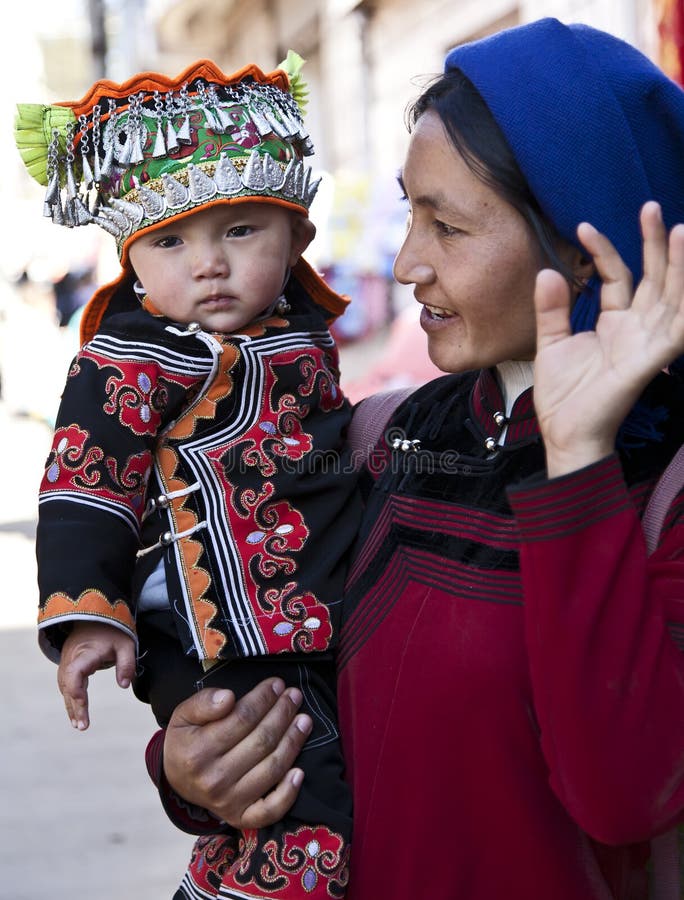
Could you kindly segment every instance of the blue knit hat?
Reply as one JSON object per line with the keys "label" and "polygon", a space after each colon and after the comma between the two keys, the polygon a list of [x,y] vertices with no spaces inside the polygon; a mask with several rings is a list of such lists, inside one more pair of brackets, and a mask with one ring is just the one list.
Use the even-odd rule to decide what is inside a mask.
{"label": "blue knit hat", "polygon": [[[667,228],[684,221],[684,91],[635,48],[608,34],[584,25],[566,25],[547,17],[455,48],[446,57],[445,72],[458,67],[479,91],[499,125],[539,205],[563,237],[577,246],[576,225],[586,220],[609,237],[632,272],[636,283],[642,270],[638,213],[648,199],[660,202]],[[593,327],[598,313],[598,286],[595,282],[575,304],[573,326],[577,331]]]}

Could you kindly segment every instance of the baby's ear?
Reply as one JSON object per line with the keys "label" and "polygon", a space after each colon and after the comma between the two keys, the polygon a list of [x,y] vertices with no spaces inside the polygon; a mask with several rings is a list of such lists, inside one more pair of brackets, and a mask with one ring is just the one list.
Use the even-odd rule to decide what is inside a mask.
{"label": "baby's ear", "polygon": [[314,239],[316,232],[315,226],[309,218],[297,213],[292,213],[292,244],[290,260],[290,266],[294,266],[302,254]]}

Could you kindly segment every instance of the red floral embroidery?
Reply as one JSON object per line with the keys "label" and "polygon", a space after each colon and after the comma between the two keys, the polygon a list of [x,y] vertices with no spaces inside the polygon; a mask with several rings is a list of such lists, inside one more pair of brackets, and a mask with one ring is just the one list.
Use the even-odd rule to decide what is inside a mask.
{"label": "red floral embroidery", "polygon": [[216,896],[224,874],[229,866],[236,860],[238,841],[236,837],[223,835],[211,835],[198,838],[194,845],[189,866],[185,878],[191,881],[194,886],[204,891],[209,892],[209,896]]}
{"label": "red floral embroidery", "polygon": [[152,455],[149,451],[144,453],[131,455],[119,473],[115,457],[108,457],[105,462],[112,480],[121,487],[123,494],[128,498],[128,502],[135,512],[140,522],[144,510],[147,487],[152,465]]}
{"label": "red floral embroidery", "polygon": [[328,367],[329,360],[323,351],[314,352],[309,356],[300,356],[298,361],[301,374],[305,380],[299,389],[300,395],[305,398],[314,395],[318,389],[319,397],[318,404],[323,411],[339,408],[345,400],[333,374]]}
{"label": "red floral embroidery", "polygon": [[257,839],[259,832],[245,831],[240,845],[239,858],[224,876],[222,887],[226,889],[233,887],[243,896],[262,897],[265,893],[276,895],[281,900],[301,900],[305,898],[343,898],[348,879],[349,847],[340,835],[322,826],[304,826],[293,832],[286,831],[276,839],[269,839],[261,848]]}
{"label": "red floral embroidery", "polygon": [[86,450],[86,443],[90,436],[89,432],[75,424],[57,429],[54,435],[52,449],[47,461],[42,490],[59,490],[79,488],[93,488],[101,482],[101,474],[97,468],[105,455],[101,447],[91,447]]}
{"label": "red floral embroidery", "polygon": [[122,424],[131,429],[136,435],[156,434],[159,428],[163,411],[168,401],[168,392],[165,385],[159,382],[157,368],[152,365],[142,367],[137,366],[122,366],[119,377],[112,375],[107,380],[105,388],[109,401],[102,407],[106,413],[118,416]]}
{"label": "red floral embroidery", "polygon": [[264,591],[260,596],[261,606],[270,611],[266,615],[260,614],[259,621],[261,631],[267,635],[269,653],[322,651],[328,647],[332,634],[332,627],[328,608],[317,600],[311,593],[293,594],[297,586],[295,582],[290,582],[281,590],[273,589]]}

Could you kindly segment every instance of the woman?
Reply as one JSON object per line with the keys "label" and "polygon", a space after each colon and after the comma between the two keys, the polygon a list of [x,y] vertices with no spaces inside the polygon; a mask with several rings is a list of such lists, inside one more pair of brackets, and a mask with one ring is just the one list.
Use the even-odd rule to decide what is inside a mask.
{"label": "woman", "polygon": [[[599,31],[546,19],[456,49],[447,56],[444,75],[418,98],[411,117],[411,140],[401,179],[409,206],[409,227],[394,268],[400,282],[414,284],[432,361],[449,374],[419,389],[395,412],[377,476],[369,476],[364,524],[348,581],[339,654],[340,724],[355,807],[349,898],[562,899],[645,897],[649,841],[684,818],[684,660],[671,634],[684,624],[683,501],[674,504],[659,551],[648,560],[639,518],[655,482],[684,439],[683,388],[671,365],[684,350],[684,225],[684,160],[684,94],[634,49]],[[165,772],[174,789],[237,827],[261,824],[290,803],[301,774],[289,767],[309,722],[295,712],[298,694],[267,683],[234,710],[230,696],[202,695],[183,709],[165,738]],[[213,838],[195,856],[195,873],[208,861],[207,847],[220,856],[220,839]],[[150,748],[150,770],[159,772],[159,739]]]}

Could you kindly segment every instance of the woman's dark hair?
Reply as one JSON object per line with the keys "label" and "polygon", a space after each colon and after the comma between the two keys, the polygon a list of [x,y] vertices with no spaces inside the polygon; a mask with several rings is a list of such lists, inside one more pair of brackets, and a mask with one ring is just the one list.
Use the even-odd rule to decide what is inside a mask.
{"label": "woman's dark hair", "polygon": [[535,236],[547,264],[561,273],[570,284],[579,288],[581,284],[559,256],[557,250],[562,237],[542,211],[523,174],[499,126],[479,92],[468,78],[456,68],[435,78],[407,110],[407,127],[410,132],[421,116],[430,109],[439,116],[452,143],[474,175],[494,190],[523,216]]}

